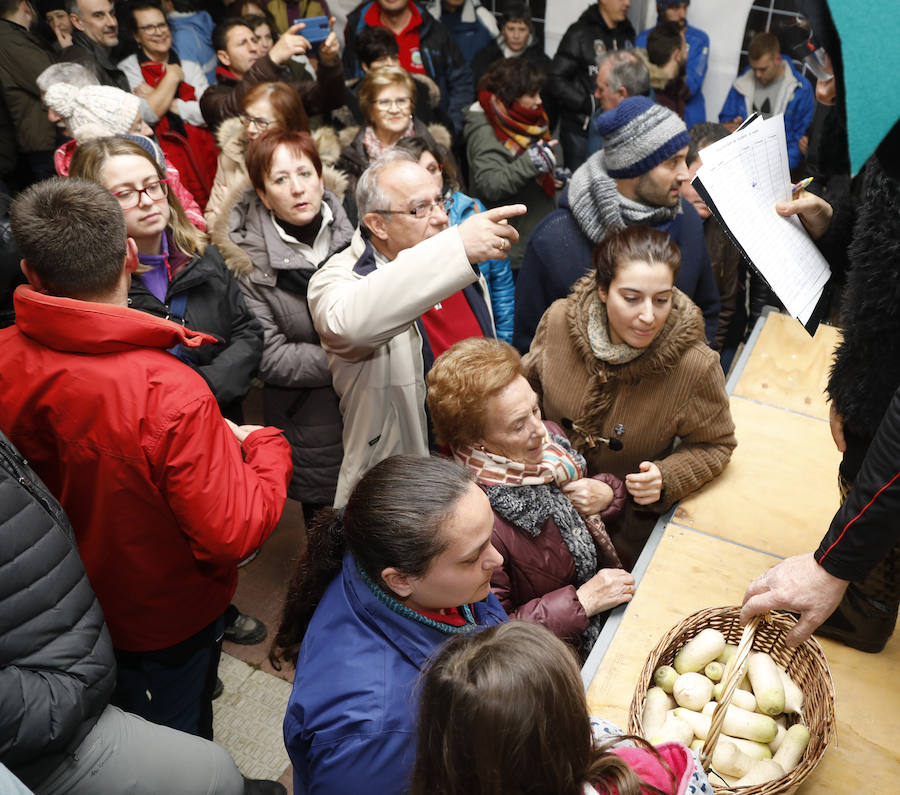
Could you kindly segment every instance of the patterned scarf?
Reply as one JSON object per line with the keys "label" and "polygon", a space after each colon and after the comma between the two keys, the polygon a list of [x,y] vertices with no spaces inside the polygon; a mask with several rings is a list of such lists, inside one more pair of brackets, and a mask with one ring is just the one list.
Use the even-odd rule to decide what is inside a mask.
{"label": "patterned scarf", "polygon": [[595,292],[593,300],[588,309],[588,317],[587,334],[592,351],[597,358],[604,362],[615,365],[627,363],[635,359],[643,353],[645,349],[635,348],[623,342],[618,344],[612,342],[608,333],[608,316],[606,306]]}
{"label": "patterned scarf", "polygon": [[[378,138],[374,129],[371,125],[367,125],[364,132],[363,140],[363,144],[370,161],[374,160],[380,155],[393,147],[393,144],[385,144]],[[411,137],[415,135],[414,123],[411,116],[409,123],[401,138]]]}
{"label": "patterned scarf", "polygon": [[[499,142],[514,156],[519,156],[531,145],[541,140],[551,141],[548,117],[542,106],[535,109],[526,108],[516,102],[508,109],[497,95],[487,91],[478,91],[478,100]],[[546,194],[551,197],[556,192],[552,174],[544,174],[537,177]]]}
{"label": "patterned scarf", "polygon": [[595,244],[599,243],[609,231],[637,224],[659,227],[671,223],[681,211],[681,200],[673,207],[655,207],[629,199],[618,192],[616,181],[607,175],[602,163],[602,150],[592,155],[573,175],[568,186],[568,201],[570,209],[584,234]]}
{"label": "patterned scarf", "polygon": [[[581,516],[559,487],[586,474],[586,463],[583,457],[572,448],[565,437],[547,434],[545,430],[543,460],[538,464],[525,464],[467,445],[451,448],[455,459],[472,471],[479,483],[484,484],[493,509],[504,519],[533,537],[539,535],[548,518],[552,516],[575,563],[577,585],[585,584],[600,568],[621,567],[621,563],[599,515]],[[582,637],[582,649],[586,654],[593,645],[605,620],[604,614],[591,617],[589,625]]]}

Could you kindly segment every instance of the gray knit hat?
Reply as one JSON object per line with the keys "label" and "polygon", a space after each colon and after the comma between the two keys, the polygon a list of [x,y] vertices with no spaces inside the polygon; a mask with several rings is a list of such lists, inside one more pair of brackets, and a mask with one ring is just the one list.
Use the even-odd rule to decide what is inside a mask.
{"label": "gray knit hat", "polygon": [[626,178],[640,176],[666,160],[690,143],[689,136],[683,120],[675,113],[643,96],[627,97],[615,108],[601,115],[596,122],[596,129],[603,137],[603,163],[609,176],[615,178]]}

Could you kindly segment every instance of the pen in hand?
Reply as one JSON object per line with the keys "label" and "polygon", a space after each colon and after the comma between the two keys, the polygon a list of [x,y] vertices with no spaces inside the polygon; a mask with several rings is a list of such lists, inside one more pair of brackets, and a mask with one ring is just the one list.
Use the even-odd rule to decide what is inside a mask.
{"label": "pen in hand", "polygon": [[797,194],[800,191],[805,189],[810,185],[814,178],[812,177],[808,177],[795,184],[793,184],[791,190],[792,196]]}

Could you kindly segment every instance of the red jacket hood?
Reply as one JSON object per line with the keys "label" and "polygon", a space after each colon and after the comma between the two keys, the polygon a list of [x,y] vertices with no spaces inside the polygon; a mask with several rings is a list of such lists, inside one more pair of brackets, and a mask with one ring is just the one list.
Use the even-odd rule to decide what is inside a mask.
{"label": "red jacket hood", "polygon": [[64,352],[99,354],[120,352],[137,348],[152,348],[167,349],[179,344],[189,348],[217,342],[217,338],[211,335],[193,331],[176,323],[131,308],[54,296],[39,292],[27,285],[19,285],[14,294],[16,325],[22,334],[47,347]]}

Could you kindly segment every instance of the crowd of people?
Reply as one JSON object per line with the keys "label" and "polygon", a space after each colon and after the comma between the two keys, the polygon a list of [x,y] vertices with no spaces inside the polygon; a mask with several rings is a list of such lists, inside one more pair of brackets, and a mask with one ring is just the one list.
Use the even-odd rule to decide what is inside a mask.
{"label": "crowd of people", "polygon": [[[592,1],[548,57],[528,1],[508,0],[490,9],[477,0],[367,0],[350,12],[340,41],[326,0],[212,3],[196,0],[0,0],[0,320],[0,568],[0,597],[14,606],[0,613],[0,771],[35,793],[280,793],[278,782],[243,779],[229,755],[211,740],[222,640],[259,644],[268,629],[233,603],[238,573],[271,534],[289,497],[300,502],[308,531],[271,645],[270,662],[296,670],[283,732],[296,792],[711,792],[695,757],[678,743],[654,747],[588,715],[578,671],[612,610],[635,594],[634,566],[659,516],[725,470],[737,443],[724,381],[733,357],[765,305],[781,306],[690,185],[706,146],[727,136],[752,114],[783,115],[792,176],[821,167],[836,138],[846,142],[840,45],[823,2],[822,54],[810,81],[797,43],[775,30],[747,34],[747,61],[716,116],[702,95],[711,38],[688,22],[690,0],[657,0],[657,24],[638,34],[628,17],[629,0]],[[776,209],[798,218],[848,275],[842,310],[847,328],[829,384],[846,501],[817,553],[789,560],[750,586],[744,615],[780,605],[800,610],[796,643],[816,628],[868,652],[883,648],[897,617],[896,538],[879,530],[896,503],[900,373],[867,370],[874,339],[898,332],[895,309],[873,324],[885,238],[896,246],[899,174],[896,129],[873,157],[857,192],[801,193]],[[260,388],[264,427],[244,422],[245,397]],[[835,113],[813,125],[817,104]]]}

